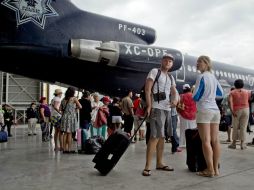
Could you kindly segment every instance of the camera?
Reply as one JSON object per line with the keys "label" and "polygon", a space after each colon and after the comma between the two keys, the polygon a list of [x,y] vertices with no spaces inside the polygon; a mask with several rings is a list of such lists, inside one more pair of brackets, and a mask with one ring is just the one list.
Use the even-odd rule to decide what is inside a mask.
{"label": "camera", "polygon": [[154,94],[153,95],[154,101],[161,101],[166,99],[166,93],[164,92],[159,92]]}

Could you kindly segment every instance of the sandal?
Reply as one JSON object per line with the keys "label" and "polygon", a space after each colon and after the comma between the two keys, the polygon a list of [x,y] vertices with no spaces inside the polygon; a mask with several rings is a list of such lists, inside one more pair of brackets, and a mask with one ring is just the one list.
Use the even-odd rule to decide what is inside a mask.
{"label": "sandal", "polygon": [[145,169],[144,169],[142,173],[143,176],[151,176],[151,170]]}
{"label": "sandal", "polygon": [[214,173],[207,170],[205,170],[203,171],[195,173],[199,176],[206,177],[214,177]]}
{"label": "sandal", "polygon": [[163,167],[159,167],[155,168],[158,170],[167,171],[174,171],[174,168],[167,166],[161,166]]}

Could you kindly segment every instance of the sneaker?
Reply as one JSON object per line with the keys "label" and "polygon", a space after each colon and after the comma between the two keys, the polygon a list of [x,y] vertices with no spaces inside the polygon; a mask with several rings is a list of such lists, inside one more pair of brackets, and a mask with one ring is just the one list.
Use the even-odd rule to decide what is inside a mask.
{"label": "sneaker", "polygon": [[12,137],[12,134],[9,134],[8,137]]}
{"label": "sneaker", "polygon": [[28,136],[31,136],[33,134],[28,134]]}
{"label": "sneaker", "polygon": [[37,135],[35,132],[33,135]]}

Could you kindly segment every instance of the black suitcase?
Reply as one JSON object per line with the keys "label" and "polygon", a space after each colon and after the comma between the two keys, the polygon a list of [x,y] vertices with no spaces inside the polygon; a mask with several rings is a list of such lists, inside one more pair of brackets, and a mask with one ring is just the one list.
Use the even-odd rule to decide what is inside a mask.
{"label": "black suitcase", "polygon": [[192,129],[188,129],[185,131],[186,143],[186,150],[187,156],[186,163],[190,171],[193,172],[202,171],[207,168],[205,159],[203,154],[202,147],[202,143],[199,135],[198,130]]}
{"label": "black suitcase", "polygon": [[127,133],[122,131],[123,130],[117,130],[116,132],[109,136],[102,147],[92,160],[95,164],[94,168],[96,168],[102,175],[106,175],[112,170],[119,160],[126,150],[130,144],[133,138],[143,123],[145,121],[146,117],[144,119],[136,130],[135,130],[134,134],[130,139]]}

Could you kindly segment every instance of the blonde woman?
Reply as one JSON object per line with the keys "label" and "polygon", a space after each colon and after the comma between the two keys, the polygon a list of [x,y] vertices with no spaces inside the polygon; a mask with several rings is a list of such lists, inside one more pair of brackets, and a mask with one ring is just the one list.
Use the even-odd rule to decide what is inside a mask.
{"label": "blonde woman", "polygon": [[197,68],[201,73],[197,78],[193,95],[193,98],[197,105],[197,111],[196,120],[199,134],[201,138],[203,151],[207,166],[205,170],[197,173],[197,175],[208,177],[213,177],[214,175],[219,176],[219,171],[218,167],[220,155],[220,146],[218,133],[219,131],[220,116],[221,118],[220,112],[215,100],[216,96],[223,97],[223,91],[221,86],[215,77],[211,72],[212,66],[210,58],[207,56],[200,56],[197,60]]}

